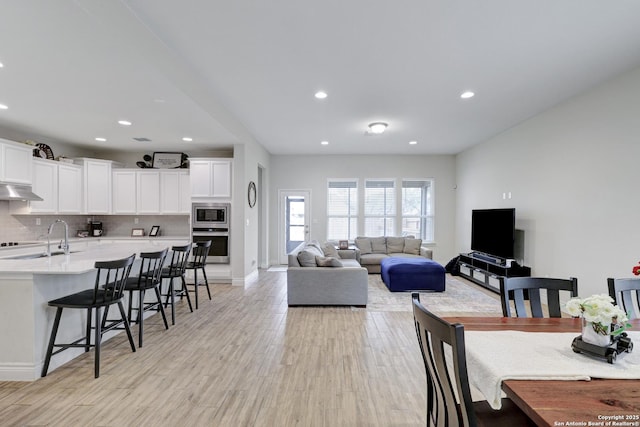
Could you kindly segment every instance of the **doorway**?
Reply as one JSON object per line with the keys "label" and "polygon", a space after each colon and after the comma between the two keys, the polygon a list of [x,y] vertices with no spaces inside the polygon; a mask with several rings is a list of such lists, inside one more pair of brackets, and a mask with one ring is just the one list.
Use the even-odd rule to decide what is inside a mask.
{"label": "doorway", "polygon": [[280,216],[279,259],[280,264],[288,264],[287,254],[304,241],[309,239],[310,231],[309,219],[310,217],[310,191],[306,190],[279,190],[280,210],[279,218]]}

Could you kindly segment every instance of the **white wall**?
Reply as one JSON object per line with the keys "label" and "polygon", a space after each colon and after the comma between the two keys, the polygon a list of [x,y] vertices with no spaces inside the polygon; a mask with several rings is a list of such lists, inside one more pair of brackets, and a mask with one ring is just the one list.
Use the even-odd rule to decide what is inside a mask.
{"label": "white wall", "polygon": [[[640,258],[640,199],[638,195],[640,180],[640,68],[547,111],[456,157],[457,185],[456,249],[461,252],[470,250],[470,228],[471,210],[479,208],[516,207],[516,227],[524,231],[524,260],[535,276],[564,277],[574,276],[578,278],[579,294],[607,293],[606,277],[631,277],[631,268]],[[511,200],[502,200],[503,192],[512,192]]]}
{"label": "white wall", "polygon": [[434,178],[435,212],[435,234],[434,259],[441,263],[445,263],[455,255],[454,245],[455,203],[455,156],[382,156],[364,155],[342,156],[271,156],[269,229],[271,230],[269,242],[271,263],[277,265],[278,245],[279,216],[277,199],[279,190],[311,190],[311,198],[310,239],[326,241],[326,210],[327,178],[358,178],[361,186],[366,178]]}

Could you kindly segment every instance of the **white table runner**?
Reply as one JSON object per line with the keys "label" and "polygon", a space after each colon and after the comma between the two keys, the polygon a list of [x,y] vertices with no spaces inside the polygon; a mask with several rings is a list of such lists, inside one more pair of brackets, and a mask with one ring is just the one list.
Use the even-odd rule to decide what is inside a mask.
{"label": "white table runner", "polygon": [[[609,364],[603,359],[597,359],[581,354],[574,353],[571,347],[571,342],[579,333],[548,333],[509,331],[465,331],[465,335],[467,366],[470,384],[480,391],[494,409],[500,409],[502,392],[501,387],[503,380],[512,379],[551,380],[589,380],[593,378],[620,379],[640,379],[640,349],[633,352],[620,354],[615,364]],[[636,343],[640,343],[640,332],[629,331],[629,337]]]}

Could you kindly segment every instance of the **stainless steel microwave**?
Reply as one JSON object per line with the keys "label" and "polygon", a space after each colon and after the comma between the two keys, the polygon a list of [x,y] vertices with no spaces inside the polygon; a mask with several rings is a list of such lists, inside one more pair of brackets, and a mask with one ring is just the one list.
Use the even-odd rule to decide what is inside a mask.
{"label": "stainless steel microwave", "polygon": [[193,203],[192,208],[192,228],[228,228],[229,226],[230,203]]}

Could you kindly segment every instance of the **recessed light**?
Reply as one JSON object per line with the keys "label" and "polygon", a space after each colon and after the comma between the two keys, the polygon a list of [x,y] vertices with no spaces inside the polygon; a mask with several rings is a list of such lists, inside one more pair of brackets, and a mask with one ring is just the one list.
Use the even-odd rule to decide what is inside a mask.
{"label": "recessed light", "polygon": [[381,134],[385,131],[388,126],[388,124],[384,122],[373,122],[368,125],[369,132],[373,134]]}
{"label": "recessed light", "polygon": [[464,91],[460,96],[460,98],[464,99],[468,99],[473,97],[475,94],[474,92],[470,91]]}
{"label": "recessed light", "polygon": [[0,109],[6,110],[7,108],[8,110],[8,106],[3,104],[0,104]]}
{"label": "recessed light", "polygon": [[128,126],[132,125],[132,122],[125,120],[119,120],[118,122],[119,124],[124,126]]}
{"label": "recessed light", "polygon": [[2,62],[0,62],[0,68],[3,68],[4,66]]}
{"label": "recessed light", "polygon": [[326,92],[322,91],[317,91],[314,96],[318,99],[324,99],[328,96]]}
{"label": "recessed light", "polygon": [[186,142],[190,142],[193,141],[193,138],[189,137],[183,137],[182,140]]}
{"label": "recessed light", "polygon": [[106,142],[107,140],[106,138],[100,137],[96,137],[95,140],[101,142]]}
{"label": "recessed light", "polygon": [[321,145],[329,145],[329,142],[327,141],[321,141]]}
{"label": "recessed light", "polygon": [[417,141],[413,140],[414,141],[410,141],[409,144],[412,145],[416,145],[417,143]]}

